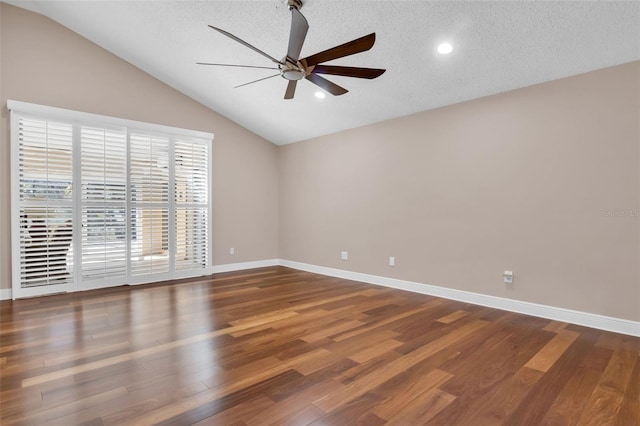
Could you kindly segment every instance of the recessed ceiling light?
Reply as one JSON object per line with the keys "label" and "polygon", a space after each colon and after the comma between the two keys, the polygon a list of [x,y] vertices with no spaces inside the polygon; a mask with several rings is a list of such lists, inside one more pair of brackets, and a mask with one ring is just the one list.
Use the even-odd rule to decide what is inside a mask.
{"label": "recessed ceiling light", "polygon": [[320,99],[324,99],[326,95],[322,92],[318,91],[316,93],[315,91],[315,96]]}
{"label": "recessed ceiling light", "polygon": [[437,47],[437,51],[441,54],[448,54],[452,52],[453,48],[451,44],[447,43],[442,43]]}

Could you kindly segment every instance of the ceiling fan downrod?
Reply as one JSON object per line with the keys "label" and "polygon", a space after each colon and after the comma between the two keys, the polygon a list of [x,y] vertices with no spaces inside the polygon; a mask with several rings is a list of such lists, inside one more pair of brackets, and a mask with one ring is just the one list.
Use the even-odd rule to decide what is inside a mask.
{"label": "ceiling fan downrod", "polygon": [[296,10],[300,10],[301,9],[303,5],[302,0],[286,0],[287,5],[289,10],[296,9]]}

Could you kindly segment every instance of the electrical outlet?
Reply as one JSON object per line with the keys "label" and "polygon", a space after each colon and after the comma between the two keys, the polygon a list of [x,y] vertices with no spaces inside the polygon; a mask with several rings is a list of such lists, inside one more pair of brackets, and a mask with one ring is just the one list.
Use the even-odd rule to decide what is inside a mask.
{"label": "electrical outlet", "polygon": [[391,256],[389,258],[389,266],[395,266],[395,257]]}
{"label": "electrical outlet", "polygon": [[229,253],[230,255],[234,255],[235,254],[235,250],[233,247],[229,249]]}
{"label": "electrical outlet", "polygon": [[503,279],[504,283],[511,284],[513,284],[513,272],[511,271],[504,271]]}
{"label": "electrical outlet", "polygon": [[341,253],[341,260],[348,260],[348,252],[344,251],[342,252]]}

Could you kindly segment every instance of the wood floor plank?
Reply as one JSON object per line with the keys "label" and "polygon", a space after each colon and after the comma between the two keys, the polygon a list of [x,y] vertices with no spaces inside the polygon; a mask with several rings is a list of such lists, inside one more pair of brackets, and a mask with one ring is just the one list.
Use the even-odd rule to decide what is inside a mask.
{"label": "wood floor plank", "polygon": [[637,423],[640,418],[640,355],[636,359],[634,370],[632,372],[627,390],[624,395],[624,399],[615,423],[618,426],[623,426],[635,423]]}
{"label": "wood floor plank", "polygon": [[[404,386],[401,390],[396,392],[374,408],[373,412],[379,417],[387,420],[391,420],[398,417],[402,411],[408,411],[410,406],[416,399],[420,399],[421,395],[438,387],[454,376],[442,370],[434,369],[418,380],[412,381]],[[421,399],[418,405],[424,403]]]}
{"label": "wood floor plank", "polygon": [[268,317],[259,317],[251,321],[244,321],[240,324],[235,325],[224,329],[198,335],[166,343],[98,361],[93,362],[48,373],[27,378],[22,381],[22,387],[29,387],[38,384],[77,374],[102,368],[143,357],[152,354],[210,339],[217,336],[252,327],[272,321],[277,321],[283,319],[283,314],[279,314]]}
{"label": "wood floor plank", "polygon": [[383,425],[387,423],[385,420],[380,418],[373,413],[372,409],[384,399],[380,396],[372,393],[367,393],[351,400],[347,402],[338,409],[327,414],[311,424],[310,426],[331,425],[363,425],[372,426]]}
{"label": "wood floor plank", "polygon": [[388,339],[353,354],[349,356],[349,358],[359,363],[363,363],[367,361],[392,350],[402,345],[403,343],[392,339]]}
{"label": "wood floor plank", "polygon": [[543,372],[547,372],[569,347],[579,335],[577,332],[563,331],[558,334],[528,362],[525,366],[529,368]]}
{"label": "wood floor plank", "polygon": [[495,325],[488,327],[492,334],[483,344],[478,345],[473,349],[467,349],[467,353],[473,351],[473,354],[462,358],[462,363],[455,359],[450,363],[444,364],[442,368],[456,376],[443,386],[444,390],[459,397],[466,403],[466,398],[474,399],[479,396],[490,392],[504,380],[515,373],[536,353],[550,340],[547,333],[538,333],[534,330],[525,331],[510,326],[503,329],[499,332],[495,332]]}
{"label": "wood floor plank", "polygon": [[445,324],[449,324],[458,320],[459,319],[469,315],[469,312],[463,310],[459,310],[438,319],[437,322],[440,322]]}
{"label": "wood floor plank", "polygon": [[[606,426],[615,424],[623,401],[623,397],[615,392],[600,387],[596,387],[592,394],[588,404],[578,422],[579,425],[590,426]],[[639,423],[636,422],[631,425]]]}
{"label": "wood floor plank", "polygon": [[[595,343],[597,333],[588,333],[587,337],[582,335],[580,339],[573,339],[573,343],[559,356],[540,378],[523,399],[520,404],[504,423],[506,425],[518,426],[522,424],[540,424],[545,414],[550,408],[556,398],[572,378],[574,365],[580,365]],[[536,401],[536,404],[531,404],[530,401]],[[524,367],[528,368],[529,362]],[[543,350],[549,347],[547,344]],[[566,330],[559,333],[566,333]]]}
{"label": "wood floor plank", "polygon": [[130,395],[126,387],[120,387],[115,389],[87,397],[78,399],[71,402],[54,407],[50,407],[45,411],[40,411],[24,416],[19,419],[3,419],[3,424],[8,426],[16,424],[44,424],[49,421],[57,422],[63,424],[60,418],[74,413],[83,409],[90,408],[110,400]]}
{"label": "wood floor plank", "polygon": [[100,405],[89,409],[79,410],[64,417],[55,420],[50,423],[55,424],[61,424],[70,425],[91,421],[98,416],[105,425],[120,425],[128,423],[128,419],[135,416],[161,406],[172,404],[185,398],[203,391],[207,387],[198,381],[184,385],[177,384],[169,389],[142,388],[121,397],[107,401]]}
{"label": "wood floor plank", "polygon": [[596,348],[587,353],[577,369],[571,371],[572,377],[560,391],[552,404],[544,414],[544,416],[540,423],[543,425],[558,425],[577,426],[581,415],[584,410],[590,397],[601,378],[603,372],[611,357],[612,351],[604,348]]}
{"label": "wood floor plank", "polygon": [[[633,339],[625,337],[618,339],[620,345],[614,351],[601,377],[600,381],[593,392],[580,419],[580,424],[593,425],[615,424],[618,420],[619,413],[623,406],[628,385],[632,379],[637,361],[636,348],[637,342]],[[612,347],[609,344],[604,346]]]}
{"label": "wood floor plank", "polygon": [[353,320],[352,321],[340,322],[327,327],[323,327],[323,328],[317,331],[312,333],[308,333],[301,338],[308,343],[316,342],[324,339],[328,337],[360,326],[364,324],[361,321]]}
{"label": "wood floor plank", "polygon": [[634,367],[637,360],[637,356],[635,348],[635,342],[630,339],[625,338],[614,352],[603,374],[599,387],[624,396],[627,387],[631,379]]}
{"label": "wood floor plank", "polygon": [[406,405],[403,410],[398,412],[390,418],[388,424],[393,425],[402,426],[419,423],[424,424],[428,422],[439,413],[452,403],[456,397],[441,390],[434,387],[416,397],[416,398]]}
{"label": "wood floor plank", "polygon": [[527,367],[523,367],[513,375],[504,380],[501,386],[493,392],[489,392],[475,399],[471,407],[457,420],[458,424],[472,424],[480,426],[500,425],[505,424],[511,415],[524,399],[535,384],[539,381],[543,374],[536,370],[531,369]]}
{"label": "wood floor plank", "polygon": [[337,342],[352,338],[358,335],[367,333],[377,328],[380,328],[394,323],[405,318],[407,318],[429,309],[427,305],[398,314],[389,316],[383,319],[348,332],[342,333],[333,339]]}
{"label": "wood floor plank", "polygon": [[[236,404],[238,400],[244,400],[254,398],[255,396],[264,394],[266,390],[274,386],[280,386],[299,377],[299,374],[292,370],[288,370],[284,372],[276,375],[272,375],[265,379],[240,388],[219,398],[185,411],[178,413],[171,417],[160,421],[155,421],[152,423],[161,426],[180,425],[184,424],[189,425],[195,423],[212,416]],[[146,423],[146,415],[141,420]],[[246,419],[241,421],[246,424]]]}
{"label": "wood floor plank", "polygon": [[295,417],[300,414],[306,409],[312,407],[310,402],[320,397],[331,393],[339,389],[341,386],[338,382],[328,379],[315,384],[294,394],[289,397],[279,401],[261,412],[256,414],[252,417],[245,420],[245,422],[248,426],[255,425],[279,425],[285,423],[287,419]]}
{"label": "wood floor plank", "polygon": [[123,287],[13,301],[0,301],[0,425],[108,426],[113,425],[331,425],[504,425],[640,425],[640,339],[553,321],[281,267],[270,267],[132,287]]}
{"label": "wood floor plank", "polygon": [[382,367],[378,370],[360,378],[355,381],[348,384],[342,391],[333,393],[313,403],[327,413],[349,402],[390,379],[394,376],[416,364],[422,360],[437,352],[450,344],[462,339],[472,333],[476,332],[487,324],[482,321],[476,321],[462,327],[454,332],[443,337]]}
{"label": "wood floor plank", "polygon": [[233,406],[219,413],[198,422],[194,425],[201,426],[215,426],[233,424],[237,422],[244,422],[248,419],[253,417],[273,405],[274,401],[263,395],[259,396]]}
{"label": "wood floor plank", "polygon": [[543,329],[543,330],[552,332],[557,333],[568,325],[569,324],[565,322],[555,321],[550,321]]}

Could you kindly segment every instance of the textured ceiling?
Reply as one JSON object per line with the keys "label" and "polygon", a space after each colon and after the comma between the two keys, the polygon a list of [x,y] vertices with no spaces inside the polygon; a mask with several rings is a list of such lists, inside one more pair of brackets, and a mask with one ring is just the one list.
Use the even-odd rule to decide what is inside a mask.
{"label": "textured ceiling", "polygon": [[[353,1],[305,0],[301,11],[310,25],[301,58],[376,31],[376,43],[372,50],[328,63],[388,69],[386,73],[374,80],[326,76],[351,91],[347,95],[317,99],[314,95],[318,88],[306,80],[299,82],[294,100],[283,100],[287,81],[278,77],[237,89],[233,86],[273,74],[271,70],[208,67],[196,65],[196,61],[272,66],[267,59],[206,26],[212,24],[230,32],[277,58],[283,57],[287,49],[290,15],[284,0],[241,1],[3,1],[40,13],[53,19],[189,96],[276,144],[286,144],[375,122],[640,59],[640,2],[571,2]],[[453,53],[444,57],[435,51],[441,41],[449,41],[454,47]]]}

